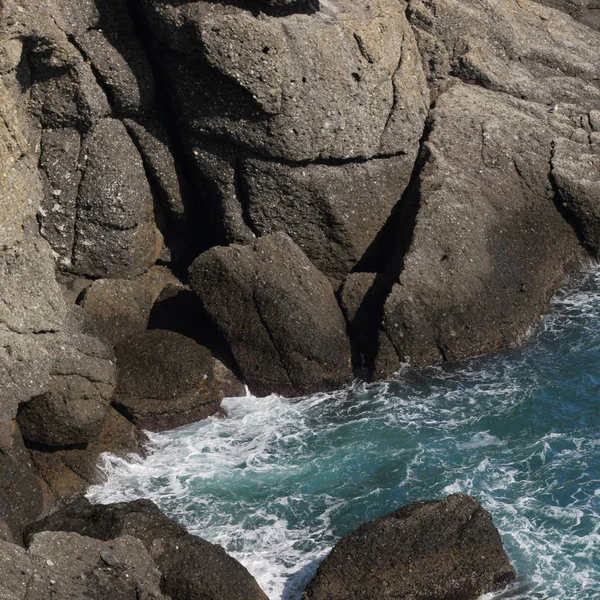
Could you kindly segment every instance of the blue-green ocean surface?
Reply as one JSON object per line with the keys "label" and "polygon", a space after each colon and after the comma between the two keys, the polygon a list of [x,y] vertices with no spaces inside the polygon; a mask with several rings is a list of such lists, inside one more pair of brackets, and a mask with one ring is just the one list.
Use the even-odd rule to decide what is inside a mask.
{"label": "blue-green ocean surface", "polygon": [[554,297],[551,314],[543,319],[538,331],[519,349],[457,363],[402,373],[393,380],[295,400],[277,397],[228,399],[224,403],[230,415],[150,437],[155,451],[146,459],[129,462],[106,457],[107,483],[89,491],[92,501],[109,502],[149,497],[192,532],[223,546],[248,568],[271,599],[298,599],[305,583],[339,537],[361,524],[411,501],[438,498],[457,491],[474,494],[492,514],[519,578],[510,589],[489,598],[587,600],[600,598],[600,268],[596,268]]}

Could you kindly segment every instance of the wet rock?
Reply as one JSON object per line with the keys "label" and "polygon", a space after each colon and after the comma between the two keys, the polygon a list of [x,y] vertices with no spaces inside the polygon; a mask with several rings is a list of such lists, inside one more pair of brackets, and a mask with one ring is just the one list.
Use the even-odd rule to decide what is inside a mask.
{"label": "wet rock", "polygon": [[145,332],[120,343],[115,349],[118,366],[118,382],[113,401],[114,406],[141,428],[155,430],[169,429],[203,419],[214,414],[219,410],[222,397],[213,375],[213,360],[209,351],[191,339],[171,331],[155,329]]}
{"label": "wet rock", "polygon": [[442,600],[448,598],[475,599],[481,595],[501,588],[514,579],[515,573],[504,551],[501,539],[489,513],[472,497],[456,493],[441,501],[418,502],[402,507],[395,512],[365,524],[341,539],[321,565],[303,595],[306,600],[344,600],[348,598],[367,600],[390,597],[412,600]]}
{"label": "wet rock", "polygon": [[226,340],[243,377],[254,394],[280,393],[286,395],[299,395],[338,387],[351,380],[350,349],[343,317],[329,281],[285,234],[273,234],[259,238],[252,246],[215,247],[199,256],[190,267],[190,285],[200,298],[206,311],[215,322]]}
{"label": "wet rock", "polygon": [[576,227],[580,231],[583,243],[597,257],[600,253],[600,144],[594,146],[591,142],[591,135],[584,130],[580,130],[583,134],[583,143],[561,138],[555,141],[553,151],[551,165],[551,177],[557,191],[558,196],[564,208],[571,217]]}
{"label": "wet rock", "polygon": [[105,119],[98,122],[84,143],[85,167],[79,190],[78,217],[75,227],[75,239],[72,270],[78,274],[95,277],[127,278],[139,275],[153,265],[162,247],[162,237],[154,223],[153,200],[140,155],[122,123],[113,119]]}
{"label": "wet rock", "polygon": [[549,180],[549,165],[554,137],[571,135],[575,121],[570,113],[550,112],[544,106],[485,90],[479,87],[457,84],[439,98],[432,116],[432,128],[425,145],[428,157],[412,191],[417,197],[416,223],[410,248],[402,260],[402,270],[385,303],[383,315],[383,330],[403,363],[422,364],[474,355],[519,342],[548,306],[548,301],[569,270],[576,267],[584,257],[575,233],[561,216],[555,204],[554,190]]}
{"label": "wet rock", "polygon": [[82,307],[96,325],[101,334],[115,345],[135,335],[143,332],[147,327],[151,310],[162,290],[169,284],[178,285],[178,281],[166,267],[155,266],[145,273],[133,279],[99,279],[87,288],[80,303]]}
{"label": "wet rock", "polygon": [[161,591],[175,600],[194,600],[198,598],[219,598],[225,600],[266,600],[266,596],[246,569],[221,548],[186,532],[184,528],[169,519],[149,500],[140,500],[132,502],[106,505],[90,505],[87,500],[80,500],[32,525],[30,535],[39,531],[72,531],[102,540],[108,540],[122,536],[132,536],[140,539],[148,550],[162,574]]}
{"label": "wet rock", "polygon": [[39,517],[42,507],[42,490],[34,469],[23,443],[22,437],[16,422],[5,415],[0,413],[0,521],[4,526],[0,528],[0,539],[7,539],[21,544],[23,527]]}

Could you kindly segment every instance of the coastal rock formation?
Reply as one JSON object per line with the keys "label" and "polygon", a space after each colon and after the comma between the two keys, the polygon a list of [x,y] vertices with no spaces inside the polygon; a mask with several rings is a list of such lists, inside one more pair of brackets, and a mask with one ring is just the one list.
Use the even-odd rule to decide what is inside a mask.
{"label": "coastal rock formation", "polygon": [[159,590],[160,575],[147,551],[139,540],[126,536],[107,542],[103,542],[73,533],[55,532],[42,532],[35,536],[26,550],[12,544],[0,542],[0,585],[5,599],[12,600],[44,600],[51,597],[60,598],[87,598],[99,600],[105,598],[124,600],[169,600]]}
{"label": "coastal rock formation", "polygon": [[330,283],[287,235],[279,233],[261,237],[254,244],[212,248],[198,257],[190,268],[190,286],[199,296],[208,314],[214,319],[228,343],[242,375],[255,394],[268,394],[274,390],[287,395],[301,395],[341,385],[351,379],[350,350],[344,320]]}
{"label": "coastal rock formation", "polygon": [[147,500],[105,505],[90,505],[87,500],[80,500],[30,526],[29,536],[44,531],[66,531],[106,541],[128,536],[141,540],[155,562],[162,575],[161,582],[161,591],[175,600],[195,600],[199,598],[218,598],[224,600],[268,600],[254,579],[241,564],[231,557],[220,547],[187,533],[184,528],[162,514],[155,504]]}
{"label": "coastal rock formation", "polygon": [[418,502],[404,506],[393,513],[365,524],[341,539],[322,563],[303,594],[305,600],[368,600],[386,597],[402,598],[408,600],[442,600],[448,598],[474,599],[483,594],[498,590],[514,579],[515,573],[504,551],[499,533],[494,526],[490,514],[472,497],[455,493],[442,501]]}
{"label": "coastal rock formation", "polygon": [[134,336],[118,345],[116,349],[118,368],[118,381],[113,400],[113,405],[139,427],[155,431],[172,428],[200,420],[218,412],[222,399],[213,371],[213,360],[209,351],[191,339],[171,331],[153,329]]}

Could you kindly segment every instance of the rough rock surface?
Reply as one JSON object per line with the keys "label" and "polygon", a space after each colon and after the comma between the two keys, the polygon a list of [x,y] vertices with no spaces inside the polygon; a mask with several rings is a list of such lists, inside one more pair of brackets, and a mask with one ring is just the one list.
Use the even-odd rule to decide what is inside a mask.
{"label": "rough rock surface", "polygon": [[115,348],[118,366],[118,381],[112,404],[142,429],[158,430],[168,429],[201,420],[218,412],[223,397],[214,378],[212,357],[209,351],[191,339],[172,331],[152,329],[124,341]]}
{"label": "rough rock surface", "polygon": [[151,310],[163,289],[168,285],[177,285],[178,281],[167,268],[158,266],[133,279],[103,279],[97,280],[85,290],[80,302],[81,306],[90,317],[104,337],[116,344],[142,332],[147,328]]}
{"label": "rough rock surface", "polygon": [[299,395],[337,387],[351,380],[350,349],[345,329],[345,322],[329,281],[308,259],[286,234],[274,234],[261,237],[251,246],[236,245],[213,248],[198,257],[190,267],[190,285],[199,296],[207,312],[217,324],[230,347],[244,380],[254,394],[267,394],[274,391],[287,395]]}
{"label": "rough rock surface", "polygon": [[575,225],[580,232],[583,243],[596,257],[600,254],[600,122],[596,125],[597,130],[589,133],[583,129],[578,130],[572,138],[576,138],[580,140],[560,138],[554,142],[551,165],[551,178],[555,186],[559,199]]}
{"label": "rough rock surface", "polygon": [[9,600],[45,600],[49,598],[87,598],[94,600],[109,598],[116,600],[169,600],[160,591],[160,573],[141,542],[134,538],[125,536],[106,542],[82,536],[76,533],[54,532],[40,532],[32,539],[26,551],[12,544],[0,543],[0,581],[3,597]]}
{"label": "rough rock surface", "polygon": [[0,539],[22,543],[22,531],[25,525],[38,518],[42,509],[42,490],[34,469],[26,450],[18,427],[15,421],[0,413],[0,524],[4,523],[4,527],[0,527]]}
{"label": "rough rock surface", "polygon": [[373,600],[381,598],[402,598],[408,600],[443,600],[449,598],[474,599],[483,594],[497,590],[514,579],[515,573],[504,551],[499,533],[493,524],[490,514],[472,497],[456,493],[441,501],[418,502],[404,506],[393,513],[365,524],[341,539],[321,565],[303,595],[306,600]]}
{"label": "rough rock surface", "polygon": [[142,443],[146,438],[133,424],[113,408],[109,408],[106,413],[99,436],[96,440],[88,443],[86,448],[48,451],[44,450],[30,450],[29,454],[41,480],[44,494],[44,511],[48,512],[63,504],[83,495],[89,486],[103,482],[103,475],[98,467],[100,454],[107,452],[123,457],[143,454]]}
{"label": "rough rock surface", "polygon": [[550,297],[570,269],[575,269],[583,258],[576,235],[558,211],[554,199],[555,191],[549,179],[549,164],[554,136],[570,135],[574,127],[572,115],[549,111],[546,107],[473,86],[457,84],[440,97],[432,116],[432,128],[425,145],[429,157],[414,187],[419,200],[411,246],[403,259],[402,270],[385,303],[383,317],[383,329],[402,362],[421,364],[464,357],[517,343],[546,309]]}
{"label": "rough rock surface", "polygon": [[30,535],[39,531],[71,531],[102,540],[108,540],[124,536],[132,536],[142,541],[162,573],[161,591],[175,600],[194,600],[198,598],[218,598],[224,600],[266,600],[266,597],[247,570],[220,547],[187,533],[184,528],[162,514],[155,504],[148,500],[106,505],[90,505],[87,500],[80,500],[32,525]]}
{"label": "rough rock surface", "polygon": [[179,130],[208,197],[206,210],[223,242],[250,242],[255,236],[281,231],[289,234],[321,270],[338,278],[352,269],[376,235],[409,180],[430,99],[413,35],[402,6],[393,0],[378,0],[369,4],[346,1],[319,5],[317,10],[271,15],[230,3],[199,2],[184,4],[148,0],[143,6],[151,30],[162,45],[156,56],[169,81],[169,88],[180,113]]}

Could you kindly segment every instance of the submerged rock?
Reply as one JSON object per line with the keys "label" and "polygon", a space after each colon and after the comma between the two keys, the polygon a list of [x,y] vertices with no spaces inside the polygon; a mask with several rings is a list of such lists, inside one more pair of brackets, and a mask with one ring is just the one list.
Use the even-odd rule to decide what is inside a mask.
{"label": "submerged rock", "polygon": [[255,580],[241,564],[230,556],[220,547],[187,533],[185,529],[161,513],[157,506],[149,500],[139,500],[134,502],[103,505],[92,505],[86,500],[80,500],[30,526],[29,535],[42,531],[68,531],[105,541],[129,535],[142,541],[162,574],[161,591],[175,600],[197,600],[201,598],[225,600],[268,600]]}
{"label": "submerged rock", "polygon": [[515,573],[504,551],[501,539],[489,513],[472,497],[455,493],[442,501],[416,502],[403,507],[391,514],[365,524],[341,539],[321,565],[303,595],[304,600],[378,600],[382,598],[396,598],[406,600],[444,600],[449,599],[472,600],[483,594],[500,589],[515,578]]}

